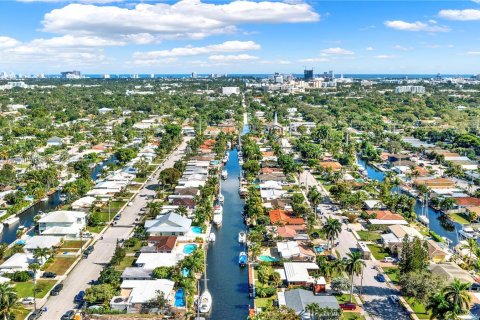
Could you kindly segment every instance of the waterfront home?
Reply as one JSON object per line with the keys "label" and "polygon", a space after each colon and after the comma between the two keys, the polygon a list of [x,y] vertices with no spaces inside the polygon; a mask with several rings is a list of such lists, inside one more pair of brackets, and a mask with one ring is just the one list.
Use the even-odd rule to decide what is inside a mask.
{"label": "waterfront home", "polygon": [[33,257],[33,254],[29,253],[16,253],[7,260],[0,265],[0,274],[9,273],[13,273],[19,271],[27,271],[30,264],[40,261]]}
{"label": "waterfront home", "polygon": [[433,189],[450,188],[450,189],[455,188],[455,181],[449,178],[443,178],[425,177],[421,177],[423,178],[418,178],[414,181],[414,185],[417,187],[424,185],[429,188]]}
{"label": "waterfront home", "polygon": [[284,173],[276,172],[271,172],[273,173],[264,174],[260,174],[258,177],[259,182],[262,183],[269,181],[273,181],[278,182],[282,184],[286,184],[287,183],[287,179]]}
{"label": "waterfront home", "polygon": [[147,241],[148,245],[141,248],[140,252],[150,252],[165,253],[169,253],[173,252],[176,246],[177,242],[177,237],[175,236],[150,236]]}
{"label": "waterfront home", "polygon": [[389,233],[383,234],[381,235],[382,241],[385,247],[390,247],[392,251],[394,246],[401,245],[404,238],[407,234],[409,238],[412,239],[417,236],[419,239],[423,239],[423,235],[418,231],[414,228],[404,225],[390,225],[388,227]]}
{"label": "waterfront home", "polygon": [[62,139],[56,136],[55,136],[48,139],[46,145],[48,147],[58,147],[63,145],[63,143]]}
{"label": "waterfront home", "polygon": [[78,199],[71,204],[71,208],[74,210],[84,210],[93,207],[94,204],[97,199],[94,197],[90,196],[86,196],[79,199]]}
{"label": "waterfront home", "polygon": [[476,282],[472,277],[469,272],[463,269],[453,262],[444,262],[446,263],[431,264],[428,268],[431,272],[441,276],[449,283],[457,279],[462,280],[460,281],[470,283],[472,284]]}
{"label": "waterfront home", "polygon": [[286,280],[289,285],[306,285],[313,284],[315,281],[314,273],[315,274],[319,268],[317,264],[313,262],[284,262],[284,268]]}
{"label": "waterfront home", "polygon": [[175,266],[177,262],[184,257],[179,254],[178,256],[175,252],[167,253],[155,253],[147,252],[145,253],[140,253],[135,263],[136,267],[141,267],[145,269],[152,270],[158,267],[170,267]]}
{"label": "waterfront home", "polygon": [[282,197],[288,192],[284,190],[266,189],[261,189],[260,192],[261,197],[264,202],[271,200],[282,198]]}
{"label": "waterfront home", "polygon": [[182,236],[187,234],[190,229],[191,223],[192,225],[192,220],[182,216],[174,212],[169,212],[168,214],[161,216],[157,216],[157,218],[153,220],[147,220],[145,223],[145,228],[148,234],[152,236],[168,236],[173,235]]}
{"label": "waterfront home", "polygon": [[140,267],[126,267],[121,276],[122,281],[123,280],[151,280],[152,278],[152,270],[147,269]]}
{"label": "waterfront home", "polygon": [[25,244],[23,247],[23,251],[33,253],[34,250],[38,248],[49,248],[49,249],[60,246],[60,245],[62,241],[62,237],[58,236],[51,236],[44,235],[40,236],[34,236],[26,239]]}
{"label": "waterfront home", "polygon": [[387,210],[366,210],[366,213],[373,216],[373,218],[368,219],[368,223],[375,225],[408,225],[408,222],[404,220],[404,218],[399,214],[392,213],[391,211]]}
{"label": "waterfront home", "polygon": [[306,226],[304,225],[286,225],[282,226],[278,226],[276,230],[277,234],[277,235],[280,239],[287,240],[308,240],[308,235],[306,232]]}
{"label": "waterfront home", "polygon": [[277,242],[276,244],[279,255],[284,259],[290,259],[296,261],[312,261],[315,257],[315,253],[312,249],[307,246],[307,244],[301,241],[289,241],[285,242]]}
{"label": "waterfront home", "polygon": [[319,162],[319,164],[320,167],[326,170],[339,171],[342,169],[342,165],[339,162],[335,161],[323,161]]}
{"label": "waterfront home", "polygon": [[375,200],[371,199],[373,200],[365,200],[364,203],[363,208],[367,210],[372,210],[377,209],[381,210],[385,208],[385,205],[379,200]]}
{"label": "waterfront home", "polygon": [[53,211],[45,216],[38,220],[39,228],[39,234],[44,235],[58,236],[66,238],[78,238],[80,235],[80,231],[83,230],[86,224],[86,215],[84,212],[76,211]]}
{"label": "waterfront home", "polygon": [[430,260],[435,263],[441,263],[446,261],[447,259],[447,254],[434,240],[430,239],[426,240],[427,244],[428,254]]}
{"label": "waterfront home", "polygon": [[289,308],[294,310],[297,315],[301,317],[302,320],[309,320],[314,318],[306,309],[307,305],[314,303],[317,304],[321,308],[325,308],[327,307],[331,309],[336,310],[341,313],[338,301],[334,296],[320,295],[316,295],[311,291],[303,289],[292,289],[294,290],[280,291],[277,293],[278,301],[279,306],[285,306]]}
{"label": "waterfront home", "polygon": [[161,292],[170,305],[172,305],[174,282],[166,279],[157,279],[155,280],[126,280],[121,283],[120,288],[121,288],[120,295],[112,298],[110,302],[110,306],[112,310],[126,310],[130,313],[137,313],[141,312],[147,302],[153,299]]}
{"label": "waterfront home", "polygon": [[275,209],[277,210],[271,210],[269,213],[270,221],[272,225],[305,225],[305,220],[302,218],[293,217],[289,215],[284,211],[279,209]]}

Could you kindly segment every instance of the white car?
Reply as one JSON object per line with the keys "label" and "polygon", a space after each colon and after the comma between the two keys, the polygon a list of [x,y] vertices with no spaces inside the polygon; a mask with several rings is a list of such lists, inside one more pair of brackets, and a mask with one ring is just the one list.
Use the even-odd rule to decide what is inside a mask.
{"label": "white car", "polygon": [[133,206],[133,204],[134,203],[130,202],[126,205],[131,206]]}
{"label": "white car", "polygon": [[383,260],[383,262],[392,263],[396,262],[396,259],[391,257],[385,257]]}
{"label": "white car", "polygon": [[34,298],[32,297],[26,297],[25,299],[24,297],[21,301],[22,304],[26,305],[30,305],[34,304]]}
{"label": "white car", "polygon": [[388,299],[389,297],[389,301],[390,300],[394,303],[398,303],[400,300],[398,296],[394,295],[389,295]]}

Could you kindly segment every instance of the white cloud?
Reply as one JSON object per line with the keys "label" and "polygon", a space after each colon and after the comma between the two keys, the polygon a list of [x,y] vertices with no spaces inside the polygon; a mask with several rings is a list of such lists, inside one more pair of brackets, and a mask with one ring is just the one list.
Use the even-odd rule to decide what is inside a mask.
{"label": "white cloud", "polygon": [[374,56],[374,58],[379,59],[392,59],[396,57],[392,55],[381,54],[383,55],[378,55]]}
{"label": "white cloud", "polygon": [[16,46],[20,44],[20,41],[17,40],[7,36],[0,36],[0,48],[7,48]]}
{"label": "white cloud", "polygon": [[267,1],[254,1],[240,0],[222,4],[210,3],[204,3],[199,0],[182,0],[172,4],[163,3],[149,4],[141,3],[130,9],[125,7],[109,6],[100,6],[81,4],[70,4],[62,8],[53,10],[45,15],[42,22],[44,31],[60,34],[83,35],[94,36],[124,41],[135,37],[140,34],[151,34],[154,42],[163,39],[184,38],[199,39],[216,34],[225,34],[237,31],[237,26],[246,23],[297,23],[318,21],[320,17],[309,4],[301,2],[291,3]]}
{"label": "white cloud", "polygon": [[106,4],[118,2],[123,2],[123,0],[16,0],[19,2],[31,3],[36,2],[51,3],[70,2],[74,2],[88,4]]}
{"label": "white cloud", "polygon": [[403,51],[407,51],[411,50],[411,48],[400,45],[395,45],[393,48],[396,50]]}
{"label": "white cloud", "polygon": [[480,55],[480,51],[469,51],[465,54],[470,55]]}
{"label": "white cloud", "polygon": [[317,62],[327,62],[331,61],[330,59],[323,57],[317,57],[313,58],[308,58],[297,60],[300,62],[314,63]]}
{"label": "white cloud", "polygon": [[438,15],[443,18],[451,20],[468,21],[476,20],[480,20],[480,10],[476,9],[466,9],[462,10],[441,10]]}
{"label": "white cloud", "polygon": [[133,57],[140,59],[149,59],[167,57],[176,57],[195,56],[205,54],[236,52],[255,50],[260,50],[260,45],[252,41],[227,41],[220,44],[209,45],[201,47],[193,47],[191,46],[175,48],[168,50],[153,51],[143,52],[135,52]]}
{"label": "white cloud", "polygon": [[372,47],[368,47],[364,50],[369,51],[374,51],[374,48]]}
{"label": "white cloud", "polygon": [[353,52],[339,47],[335,47],[333,48],[329,48],[322,50],[321,51],[322,54],[329,55],[352,55],[355,53]]}
{"label": "white cloud", "polygon": [[451,30],[448,27],[435,25],[436,24],[429,24],[418,21],[414,22],[408,22],[400,20],[392,20],[384,22],[385,26],[396,30],[418,32],[418,31],[437,32],[447,32]]}
{"label": "white cloud", "polygon": [[255,60],[259,59],[258,57],[246,54],[240,54],[238,55],[212,55],[207,58],[211,61],[220,62],[242,61],[244,61]]}

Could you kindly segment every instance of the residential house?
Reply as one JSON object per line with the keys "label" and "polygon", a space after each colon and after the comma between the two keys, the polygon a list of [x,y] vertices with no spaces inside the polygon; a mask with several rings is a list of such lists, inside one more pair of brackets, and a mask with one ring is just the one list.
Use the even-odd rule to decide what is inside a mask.
{"label": "residential house", "polygon": [[192,220],[182,216],[174,212],[169,212],[168,214],[161,216],[157,216],[157,218],[153,220],[147,220],[145,223],[145,228],[148,234],[152,236],[182,236],[187,234],[190,229],[192,222]]}
{"label": "residential house", "polygon": [[176,246],[177,240],[177,236],[150,236],[147,241],[148,241],[148,245],[141,248],[140,252],[146,252],[167,253],[172,253],[174,250]]}
{"label": "residential house", "polygon": [[447,259],[447,253],[433,240],[428,238],[427,242],[428,254],[431,261],[435,263],[441,263],[446,261]]}
{"label": "residential house", "polygon": [[45,216],[38,220],[39,228],[39,234],[43,235],[58,236],[66,238],[78,238],[80,235],[80,231],[83,230],[86,224],[86,215],[84,212],[76,211],[53,211]]}
{"label": "residential house", "polygon": [[47,147],[56,147],[64,145],[62,139],[56,136],[49,138],[46,143]]}
{"label": "residential house", "polygon": [[294,290],[280,291],[277,294],[279,306],[285,306],[289,308],[294,310],[297,315],[299,315],[302,320],[308,320],[313,319],[313,315],[310,314],[306,309],[307,305],[314,303],[317,304],[321,308],[328,308],[336,310],[341,314],[341,312],[338,301],[334,296],[328,295],[316,295],[311,291],[303,289],[292,289]]}
{"label": "residential house", "polygon": [[457,279],[461,280],[463,282],[473,283],[476,281],[472,277],[469,272],[463,269],[453,262],[447,262],[445,263],[431,264],[428,268],[431,272],[441,276],[445,278],[445,280],[449,283]]}
{"label": "residential house", "polygon": [[315,259],[316,254],[312,249],[308,247],[306,243],[299,241],[288,241],[284,242],[276,242],[277,250],[280,256],[284,259],[290,259],[296,261],[311,261]]}
{"label": "residential house", "polygon": [[313,262],[287,262],[283,264],[287,283],[290,285],[307,285],[315,283],[315,274],[319,268],[317,264]]}
{"label": "residential house", "polygon": [[408,222],[404,220],[404,219],[401,215],[390,212],[392,211],[386,210],[366,210],[367,214],[375,216],[367,221],[373,225],[408,225]]}
{"label": "residential house", "polygon": [[126,267],[121,276],[122,281],[123,280],[151,280],[152,278],[152,270],[147,269],[140,267]]}
{"label": "residential house", "polygon": [[305,225],[305,219],[301,218],[292,217],[285,212],[285,211],[278,209],[274,210],[271,210],[269,213],[270,221],[272,225]]}
{"label": "residential house", "polygon": [[16,253],[0,265],[0,274],[9,273],[13,273],[17,271],[28,271],[28,266],[32,263],[38,262],[38,260],[33,257],[33,254],[29,253]]}
{"label": "residential house", "polygon": [[121,289],[120,296],[116,296],[111,299],[110,305],[113,310],[126,310],[131,313],[137,313],[141,312],[146,303],[156,297],[160,291],[164,297],[171,304],[174,293],[173,289],[174,287],[174,282],[166,279],[157,279],[155,280],[126,280],[121,283],[120,287]]}

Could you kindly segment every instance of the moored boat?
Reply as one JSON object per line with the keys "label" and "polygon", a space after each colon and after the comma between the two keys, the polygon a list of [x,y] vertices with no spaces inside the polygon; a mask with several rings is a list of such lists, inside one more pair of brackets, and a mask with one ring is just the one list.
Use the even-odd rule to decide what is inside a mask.
{"label": "moored boat", "polygon": [[242,244],[246,243],[247,237],[246,238],[246,233],[244,231],[240,231],[242,232],[239,232],[238,237],[238,242]]}
{"label": "moored boat", "polygon": [[245,267],[247,263],[247,257],[246,253],[242,251],[241,253],[240,251],[239,258],[239,266],[241,267]]}
{"label": "moored boat", "polygon": [[211,232],[213,233],[210,233],[209,238],[208,237],[209,242],[215,242],[216,240],[216,238],[215,233]]}
{"label": "moored boat", "polygon": [[216,226],[219,227],[222,225],[223,218],[223,214],[221,212],[219,213],[214,214],[213,221]]}
{"label": "moored boat", "polygon": [[222,170],[221,174],[221,178],[224,180],[226,180],[228,177],[228,172],[226,170]]}
{"label": "moored boat", "polygon": [[[211,295],[207,287],[206,271],[205,269],[204,276],[204,290],[202,294],[200,295],[198,303],[198,311],[201,313],[206,314],[204,313],[209,313],[211,309],[213,300]],[[206,253],[204,256],[205,265],[206,267]]]}
{"label": "moored boat", "polygon": [[3,221],[3,225],[4,224],[8,226],[18,223],[20,219],[16,216],[13,216]]}

